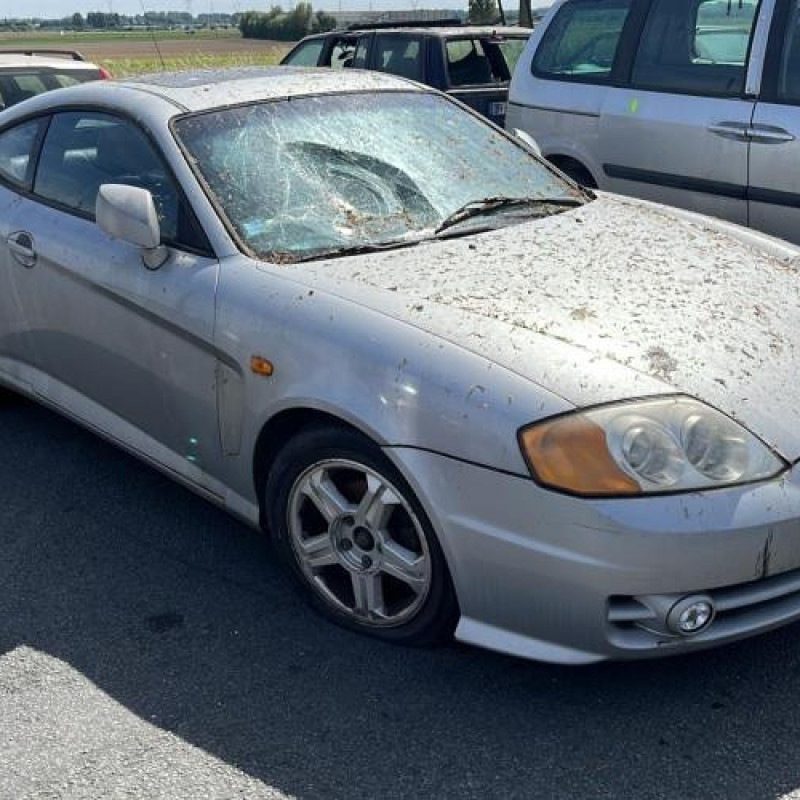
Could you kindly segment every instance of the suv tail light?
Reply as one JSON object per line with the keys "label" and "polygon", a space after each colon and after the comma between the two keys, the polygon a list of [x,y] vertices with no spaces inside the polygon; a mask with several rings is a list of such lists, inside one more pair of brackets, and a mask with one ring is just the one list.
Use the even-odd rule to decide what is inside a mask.
{"label": "suv tail light", "polygon": [[99,69],[99,78],[103,80],[111,79],[113,77],[109,70],[104,67],[100,66]]}

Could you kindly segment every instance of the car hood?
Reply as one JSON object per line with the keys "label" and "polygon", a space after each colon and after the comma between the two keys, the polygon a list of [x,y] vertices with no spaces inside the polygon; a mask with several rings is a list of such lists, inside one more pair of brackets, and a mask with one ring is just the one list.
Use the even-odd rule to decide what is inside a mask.
{"label": "car hood", "polygon": [[602,196],[581,208],[483,234],[423,244],[409,249],[288,266],[297,278],[446,338],[538,383],[578,407],[627,398],[678,392],[706,401],[740,421],[790,461],[800,457],[800,253],[798,249],[727,224],[633,200]]}

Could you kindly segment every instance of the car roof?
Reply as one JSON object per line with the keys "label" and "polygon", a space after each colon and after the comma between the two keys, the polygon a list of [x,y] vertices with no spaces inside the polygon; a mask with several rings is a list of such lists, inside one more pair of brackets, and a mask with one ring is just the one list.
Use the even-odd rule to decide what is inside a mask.
{"label": "car roof", "polygon": [[401,78],[378,72],[356,70],[334,71],[329,69],[278,66],[274,67],[245,67],[229,69],[205,69],[171,73],[158,73],[130,78],[92,82],[44,93],[16,105],[0,113],[3,122],[38,113],[46,113],[54,108],[87,105],[100,105],[112,108],[142,111],[150,118],[169,118],[181,112],[196,112],[240,104],[299,96],[385,91],[431,92],[429,88]]}
{"label": "car roof", "polygon": [[76,71],[85,70],[97,70],[97,66],[81,59],[75,59],[71,51],[64,51],[64,56],[46,56],[33,53],[29,54],[17,51],[5,51],[0,48],[0,69],[22,69],[33,68]]}
{"label": "car roof", "polygon": [[317,34],[307,37],[307,39],[346,35],[358,35],[368,33],[390,34],[425,35],[444,38],[466,38],[480,36],[511,36],[528,37],[532,32],[531,28],[512,26],[483,26],[473,25],[440,27],[434,26],[426,26],[421,22],[419,26],[375,27],[366,26],[362,28],[356,27],[336,30],[322,34]]}
{"label": "car roof", "polygon": [[105,82],[108,92],[119,86],[148,91],[190,112],[248,102],[306,95],[372,91],[408,90],[419,91],[424,90],[410,81],[383,73],[357,70],[337,71],[312,68],[278,66],[274,67],[247,67],[231,69],[208,69],[171,73],[158,73],[120,81]]}

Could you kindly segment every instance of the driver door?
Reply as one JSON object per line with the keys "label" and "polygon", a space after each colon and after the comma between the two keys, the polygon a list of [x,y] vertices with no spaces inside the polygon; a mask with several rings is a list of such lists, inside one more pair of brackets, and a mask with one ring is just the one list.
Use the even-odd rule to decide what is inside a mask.
{"label": "driver door", "polygon": [[[153,144],[133,122],[103,112],[65,111],[54,115],[44,140],[31,196],[24,198],[11,212],[10,228],[28,234],[33,266],[17,268],[16,280],[23,283],[21,294],[29,298],[29,336],[45,377],[41,392],[51,401],[97,429],[201,484],[208,483],[205,472],[215,473],[220,454],[215,395],[214,305],[218,263],[201,233],[189,207]],[[94,222],[94,204],[99,186],[108,183],[125,183],[150,189],[158,208],[163,243],[171,248],[171,258],[156,272],[144,267],[139,247],[106,236]]]}

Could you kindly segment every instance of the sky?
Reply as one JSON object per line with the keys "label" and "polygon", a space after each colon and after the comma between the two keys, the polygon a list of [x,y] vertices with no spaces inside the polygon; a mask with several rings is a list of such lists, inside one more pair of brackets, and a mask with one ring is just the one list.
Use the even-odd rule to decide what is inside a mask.
{"label": "sky", "polygon": [[[142,13],[141,0],[36,0],[26,3],[15,0],[0,0],[0,18],[24,16],[53,17],[63,17],[78,11],[84,14],[90,11],[112,11],[128,14]],[[142,0],[147,10],[159,11],[176,10],[185,11],[191,9],[192,13],[244,11],[253,8],[265,10],[272,4],[272,0]],[[315,8],[335,9],[340,7],[345,10],[378,9],[392,9],[410,7],[427,7],[466,8],[467,0],[443,0],[439,3],[427,3],[423,5],[415,0],[344,0],[340,3],[336,0],[311,0]],[[283,5],[288,5],[288,0],[284,0]],[[275,0],[276,5],[281,0]]]}

